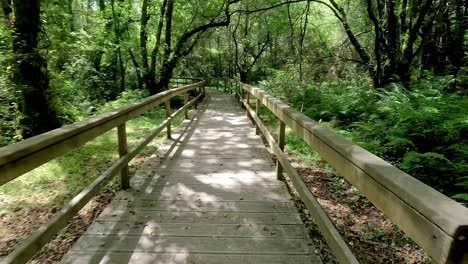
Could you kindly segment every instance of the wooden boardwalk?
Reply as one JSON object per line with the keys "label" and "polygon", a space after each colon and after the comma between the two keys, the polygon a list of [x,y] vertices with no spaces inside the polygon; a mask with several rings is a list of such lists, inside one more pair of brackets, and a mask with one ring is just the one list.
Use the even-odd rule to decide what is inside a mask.
{"label": "wooden boardwalk", "polygon": [[194,119],[186,122],[173,133],[173,140],[168,140],[138,171],[132,179],[132,190],[120,192],[63,259],[63,263],[240,263],[320,263],[300,217],[283,182],[276,180],[275,167],[259,136],[255,135],[255,130],[233,96],[214,91],[208,90],[208,103],[205,109],[200,109]]}

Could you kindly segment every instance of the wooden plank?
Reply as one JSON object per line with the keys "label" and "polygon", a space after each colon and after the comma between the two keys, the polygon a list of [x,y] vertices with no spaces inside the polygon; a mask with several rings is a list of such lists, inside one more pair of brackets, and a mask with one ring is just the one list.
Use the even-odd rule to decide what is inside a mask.
{"label": "wooden plank", "polygon": [[232,253],[245,254],[308,254],[310,250],[307,240],[301,239],[254,238],[197,237],[166,237],[162,240],[160,237],[148,236],[89,235],[85,235],[84,239],[77,242],[70,252],[81,251],[105,251],[155,253],[182,253],[186,252],[195,253],[205,253],[228,254]]}
{"label": "wooden plank", "polygon": [[239,201],[240,196],[237,196],[236,201],[207,201],[200,198],[191,200],[181,200],[183,199],[151,201],[143,199],[119,200],[119,202],[109,206],[105,209],[111,212],[114,210],[124,210],[126,209],[136,211],[164,211],[187,212],[193,211],[218,212],[227,213],[231,211],[242,212],[273,213],[296,213],[297,209],[292,202],[287,202],[253,201],[245,201],[243,196],[243,201]]}
{"label": "wooden plank", "polygon": [[375,205],[380,209],[395,223],[438,262],[448,262],[450,254],[453,259],[461,256],[466,250],[461,251],[451,250],[461,248],[456,244],[464,244],[468,233],[468,209],[400,170],[369,152],[339,136],[315,122],[301,113],[267,94],[262,90],[243,84],[243,88],[257,97],[277,116],[308,144],[312,147],[342,175],[357,188]]}
{"label": "wooden plank", "polygon": [[[278,134],[278,146],[282,152],[284,152],[285,140],[285,123],[280,120],[279,122],[280,124]],[[278,180],[282,180],[283,178],[283,168],[280,161],[278,160],[277,159],[276,170],[277,178]],[[260,120],[259,117],[258,120]]]}
{"label": "wooden plank", "polygon": [[[118,126],[118,135],[119,155],[121,159],[125,154],[129,153],[128,152],[127,142],[126,127],[126,123],[121,124],[123,125]],[[121,179],[121,188],[123,189],[127,189],[130,187],[129,178],[129,170],[128,166],[126,166],[120,171]]]}
{"label": "wooden plank", "polygon": [[[256,110],[257,116],[260,116],[261,101],[257,98],[256,101]],[[259,135],[260,131],[258,126],[256,126],[256,130],[255,130],[256,135]]]}
{"label": "wooden plank", "polygon": [[250,165],[246,162],[243,164],[239,164],[234,160],[225,160],[215,164],[208,164],[206,163],[202,166],[195,162],[185,163],[178,163],[178,161],[175,161],[162,164],[155,167],[159,172],[167,171],[171,171],[175,170],[181,173],[187,172],[191,173],[208,172],[243,172],[241,171],[250,172],[248,171],[259,172],[270,170],[275,167],[270,161],[270,164],[250,164]]}
{"label": "wooden plank", "polygon": [[[244,201],[258,201],[260,200],[276,202],[285,202],[290,201],[291,197],[285,188],[284,184],[278,183],[275,185],[261,185],[257,184],[252,186],[250,185],[241,184],[237,181],[232,184],[227,184],[227,180],[217,184],[186,184],[178,182],[157,184],[144,182],[139,186],[134,186],[139,192],[134,192],[133,197],[139,199],[144,199],[149,201],[170,200],[186,200],[191,199],[195,200],[199,199],[203,202],[218,201],[239,201],[240,197],[242,197]],[[262,187],[263,191],[258,193],[258,187]]]}
{"label": "wooden plank", "polygon": [[127,263],[148,264],[161,263],[191,263],[214,264],[224,263],[237,264],[286,264],[290,263],[299,264],[303,264],[320,263],[319,260],[314,260],[308,255],[300,255],[276,254],[272,255],[238,254],[207,254],[179,253],[175,254],[171,253],[136,253],[114,252],[73,252],[65,257],[61,263],[72,264],[103,263]]}
{"label": "wooden plank", "polygon": [[158,180],[160,184],[164,184],[168,183],[171,184],[175,183],[188,184],[211,184],[242,185],[255,185],[268,186],[278,184],[275,172],[270,172],[266,174],[243,173],[235,174],[231,172],[223,173],[211,173],[207,176],[205,173],[180,175],[176,171],[166,172],[168,174],[158,175],[148,175],[146,179],[140,179],[133,184],[139,184],[139,182],[144,184],[148,181],[154,180]]}
{"label": "wooden plank", "polygon": [[208,222],[214,224],[260,224],[303,224],[298,214],[284,213],[258,213],[236,212],[232,212],[225,216],[224,213],[198,211],[194,212],[147,211],[138,211],[132,212],[125,210],[114,210],[111,212],[103,212],[97,219],[97,221],[106,222],[124,222],[151,221],[155,221],[159,223],[204,223]]}
{"label": "wooden plank", "polygon": [[246,105],[247,110],[251,113],[252,117],[259,127],[262,133],[277,157],[278,161],[282,164],[284,169],[287,173],[295,189],[306,206],[308,210],[328,244],[332,250],[334,255],[340,263],[359,263],[354,255],[347,245],[330,219],[303,181],[289,161],[278,144],[275,141],[273,137],[269,132],[260,119],[249,105]]}
{"label": "wooden plank", "polygon": [[158,236],[163,237],[167,236],[190,237],[217,237],[250,238],[254,237],[265,238],[307,238],[304,230],[304,226],[300,224],[296,225],[271,225],[257,224],[253,225],[247,224],[213,224],[207,225],[203,223],[193,223],[189,224],[181,223],[159,223],[152,221],[148,221],[143,224],[129,224],[125,222],[95,222],[86,232],[87,235],[127,235],[136,236],[140,235],[149,236]]}
{"label": "wooden plank", "polygon": [[[165,106],[166,118],[168,118],[171,114],[171,106],[169,98],[167,101],[166,99]],[[171,122],[169,122],[167,126],[167,139],[171,139]]]}

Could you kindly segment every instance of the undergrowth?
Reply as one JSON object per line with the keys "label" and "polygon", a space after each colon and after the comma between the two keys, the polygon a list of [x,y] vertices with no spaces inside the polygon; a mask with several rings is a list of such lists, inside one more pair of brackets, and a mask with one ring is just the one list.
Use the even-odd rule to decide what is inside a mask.
{"label": "undergrowth", "polygon": [[[314,82],[314,81],[299,83],[293,77],[282,72],[263,86],[269,93],[285,101],[311,118],[332,129],[336,132],[441,192],[462,202],[468,202],[468,179],[467,175],[468,145],[468,103],[465,92],[454,85],[457,80],[450,76],[442,77],[429,77],[424,80],[414,81],[409,89],[394,85],[381,89],[373,89],[370,83],[354,78],[347,80]],[[303,145],[289,140],[289,145],[300,149]]]}

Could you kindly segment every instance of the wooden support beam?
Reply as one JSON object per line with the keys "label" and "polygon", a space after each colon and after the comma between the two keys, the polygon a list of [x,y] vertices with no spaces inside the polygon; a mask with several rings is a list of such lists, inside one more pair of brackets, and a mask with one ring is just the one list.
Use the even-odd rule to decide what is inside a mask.
{"label": "wooden support beam", "polygon": [[[280,149],[284,152],[285,140],[285,124],[284,122],[280,120],[279,123],[278,140],[278,144]],[[278,159],[277,161],[276,172],[278,181],[279,180],[284,180],[283,173],[283,167],[279,161]]]}
{"label": "wooden support beam", "polygon": [[[261,102],[257,97],[256,102],[256,112],[257,116],[261,117],[260,116],[260,112]],[[259,135],[260,132],[259,127],[257,123],[255,123],[256,125],[256,135]]]}
{"label": "wooden support beam", "polygon": [[[170,117],[171,113],[171,108],[170,99],[168,99],[165,103],[166,114],[166,118]],[[167,138],[170,139],[171,139],[171,122],[168,122],[167,129]]]}
{"label": "wooden support beam", "polygon": [[[250,93],[247,93],[246,104],[249,105],[250,105]],[[246,116],[250,118],[250,115],[248,110],[247,109],[246,107]]]}
{"label": "wooden support beam", "polygon": [[[185,93],[184,96],[184,104],[185,106],[188,102],[188,93]],[[187,108],[184,112],[184,115],[185,119],[188,119],[188,110]]]}
{"label": "wooden support beam", "polygon": [[[127,140],[126,127],[126,123],[124,123],[117,127],[118,133],[119,153],[120,158],[121,158],[126,155],[128,151]],[[130,188],[129,173],[128,165],[124,167],[123,167],[121,171],[120,170],[121,182],[121,188],[125,190]]]}

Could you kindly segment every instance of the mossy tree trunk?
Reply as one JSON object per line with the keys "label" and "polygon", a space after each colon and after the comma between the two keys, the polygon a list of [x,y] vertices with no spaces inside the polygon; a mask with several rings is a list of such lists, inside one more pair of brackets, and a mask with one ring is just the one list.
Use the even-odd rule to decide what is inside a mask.
{"label": "mossy tree trunk", "polygon": [[13,80],[22,96],[20,104],[23,117],[21,118],[22,134],[25,139],[48,131],[61,126],[56,112],[52,106],[49,93],[49,82],[47,70],[46,60],[42,58],[38,50],[39,35],[40,29],[40,0],[31,0],[27,1],[21,0],[14,0],[15,32],[13,47],[15,56],[14,65]]}

